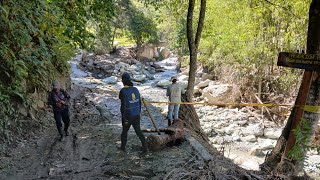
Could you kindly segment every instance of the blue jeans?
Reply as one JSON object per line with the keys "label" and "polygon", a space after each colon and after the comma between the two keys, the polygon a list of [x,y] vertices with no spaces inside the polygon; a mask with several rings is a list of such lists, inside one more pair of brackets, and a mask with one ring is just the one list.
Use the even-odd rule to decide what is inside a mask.
{"label": "blue jeans", "polygon": [[[179,110],[180,104],[169,104],[168,109],[168,118],[169,120],[173,120],[173,116],[172,118],[173,115],[175,120],[178,119],[179,115]],[[174,112],[174,116],[173,114]]]}

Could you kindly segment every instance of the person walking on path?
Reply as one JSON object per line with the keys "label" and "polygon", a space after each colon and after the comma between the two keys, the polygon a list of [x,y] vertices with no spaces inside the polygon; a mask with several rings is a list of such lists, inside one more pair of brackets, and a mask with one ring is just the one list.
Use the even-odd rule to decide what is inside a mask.
{"label": "person walking on path", "polygon": [[177,79],[174,75],[171,79],[172,84],[168,86],[166,94],[169,98],[170,105],[169,103],[168,108],[168,126],[170,126],[174,118],[174,120],[175,120],[179,118],[179,111],[181,100],[181,96],[183,93],[183,89],[180,84],[177,83]]}
{"label": "person walking on path", "polygon": [[62,128],[62,124],[61,120],[63,121],[64,125],[64,131],[66,136],[68,136],[68,129],[70,124],[69,109],[68,102],[70,99],[70,97],[68,93],[64,90],[60,88],[60,85],[58,81],[54,81],[52,85],[52,89],[49,94],[48,101],[49,101],[49,105],[51,105],[53,109],[54,117],[56,124],[56,126],[60,135],[60,141],[61,141],[63,137]]}
{"label": "person walking on path", "polygon": [[136,134],[139,138],[142,144],[142,152],[145,153],[147,152],[147,143],[144,135],[141,130],[140,125],[141,102],[140,94],[137,88],[133,86],[130,75],[126,72],[122,74],[122,80],[124,87],[120,90],[119,97],[120,101],[121,99],[121,107],[122,123],[121,144],[120,150],[125,151],[125,149],[127,141],[127,135],[129,130],[132,124]]}

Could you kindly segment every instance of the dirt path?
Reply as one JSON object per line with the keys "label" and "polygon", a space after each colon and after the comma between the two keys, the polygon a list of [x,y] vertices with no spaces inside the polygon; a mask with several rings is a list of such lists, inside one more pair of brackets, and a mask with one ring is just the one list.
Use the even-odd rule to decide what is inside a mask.
{"label": "dirt path", "polygon": [[186,143],[176,147],[170,147],[157,152],[150,152],[146,155],[140,154],[140,142],[132,129],[129,132],[127,149],[126,153],[116,150],[120,143],[121,123],[119,114],[116,110],[119,106],[119,102],[116,95],[109,91],[110,95],[103,98],[108,103],[106,108],[111,110],[100,113],[95,102],[102,100],[93,95],[95,90],[75,88],[73,95],[75,98],[73,104],[71,130],[70,136],[64,138],[62,142],[58,141],[58,137],[54,124],[48,129],[38,135],[38,137],[19,144],[19,146],[11,151],[6,157],[1,157],[1,161],[0,179],[151,179],[158,179],[164,176],[172,170],[178,167],[185,165],[194,156],[192,148]]}

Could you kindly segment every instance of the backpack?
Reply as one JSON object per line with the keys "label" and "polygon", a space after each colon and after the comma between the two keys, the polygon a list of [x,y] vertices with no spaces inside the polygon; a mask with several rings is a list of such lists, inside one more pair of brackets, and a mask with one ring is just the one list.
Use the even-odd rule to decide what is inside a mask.
{"label": "backpack", "polygon": [[[53,97],[53,93],[54,93],[52,90],[48,92],[47,103],[49,105],[54,106],[55,104]],[[64,95],[65,92],[64,89],[60,89],[60,93],[61,91]]]}
{"label": "backpack", "polygon": [[140,94],[137,88],[133,87],[129,87],[127,88],[123,88],[123,92],[125,104],[125,112],[126,116],[136,116],[140,115],[141,108],[140,110],[141,105]]}

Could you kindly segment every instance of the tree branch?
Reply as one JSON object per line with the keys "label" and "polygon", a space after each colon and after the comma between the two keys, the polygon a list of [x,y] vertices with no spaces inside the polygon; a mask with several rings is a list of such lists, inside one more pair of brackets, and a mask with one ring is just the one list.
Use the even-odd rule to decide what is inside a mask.
{"label": "tree branch", "polygon": [[287,11],[294,16],[298,18],[301,18],[295,14],[289,9],[285,7],[281,6],[269,1],[270,0],[262,0],[269,4],[273,5],[273,6],[281,8],[286,11]]}
{"label": "tree branch", "polygon": [[201,36],[201,35],[203,28],[204,21],[205,17],[206,7],[206,0],[201,0],[200,11],[198,24],[198,28],[197,29],[195,43],[196,48],[197,50],[200,42]]}

